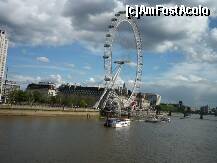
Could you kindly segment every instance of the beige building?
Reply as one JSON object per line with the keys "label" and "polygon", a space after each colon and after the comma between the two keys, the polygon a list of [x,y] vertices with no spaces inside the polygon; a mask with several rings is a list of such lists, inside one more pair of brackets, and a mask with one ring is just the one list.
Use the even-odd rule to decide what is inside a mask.
{"label": "beige building", "polygon": [[42,95],[49,96],[56,96],[57,94],[56,85],[54,83],[48,82],[40,82],[37,84],[33,83],[28,85],[27,87],[27,91],[31,91],[32,92],[37,91],[41,93]]}
{"label": "beige building", "polygon": [[137,105],[138,109],[146,109],[150,107],[150,102],[146,99],[145,98],[145,94],[143,93],[138,93],[136,96],[136,100],[135,98]]}
{"label": "beige building", "polygon": [[145,99],[149,101],[151,106],[155,106],[160,105],[161,100],[161,96],[159,94],[153,93],[144,93]]}
{"label": "beige building", "polygon": [[137,104],[138,109],[146,109],[150,107],[155,107],[155,106],[160,104],[161,100],[161,96],[157,94],[153,93],[137,93],[135,100]]}
{"label": "beige building", "polygon": [[8,41],[6,34],[6,32],[5,31],[0,29],[0,101],[2,100],[3,88],[4,80],[4,76],[6,61],[7,57]]}

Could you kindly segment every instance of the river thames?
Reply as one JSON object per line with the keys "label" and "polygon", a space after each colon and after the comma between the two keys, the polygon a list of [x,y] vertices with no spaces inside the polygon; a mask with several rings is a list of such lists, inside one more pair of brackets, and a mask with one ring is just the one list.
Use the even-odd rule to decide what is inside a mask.
{"label": "river thames", "polygon": [[67,117],[36,117],[14,116],[0,116],[0,163],[54,163],[58,162],[65,163],[110,163],[114,162],[123,163],[199,163],[217,163],[217,117],[211,116],[204,116],[204,120],[199,120],[199,115],[195,115],[190,118],[180,119],[181,116],[172,117],[171,123],[161,123],[155,124],[135,121],[131,123],[130,127],[116,129],[112,128],[104,128],[102,120],[90,120]]}

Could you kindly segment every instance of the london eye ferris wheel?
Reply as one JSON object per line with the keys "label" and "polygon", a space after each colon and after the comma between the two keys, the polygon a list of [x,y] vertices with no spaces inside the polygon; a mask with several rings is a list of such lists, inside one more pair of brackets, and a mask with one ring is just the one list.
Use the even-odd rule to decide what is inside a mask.
{"label": "london eye ferris wheel", "polygon": [[[100,108],[101,110],[105,109],[112,112],[119,114],[123,108],[129,107],[134,99],[136,91],[140,86],[142,75],[143,60],[142,47],[142,42],[141,37],[137,23],[135,18],[132,17],[127,19],[125,11],[121,11],[117,13],[116,12],[115,17],[112,18],[109,26],[108,27],[108,31],[106,34],[104,46],[104,56],[103,54],[104,63],[105,79],[104,77],[105,85],[105,89],[102,95],[96,104],[94,108]],[[122,32],[118,29],[123,23],[127,24],[131,29],[133,33],[131,40],[133,40],[135,47],[135,53],[130,55],[136,59],[133,60],[132,58],[122,54],[121,57],[116,57],[113,51],[115,42],[118,38],[118,33]],[[131,75],[129,92],[124,96],[117,92],[117,88],[116,86],[121,73],[125,67],[130,66],[128,65],[133,65],[134,69]],[[129,70],[125,76],[129,76],[130,71]],[[126,40],[121,40],[122,44]],[[125,82],[129,82],[122,80]]]}

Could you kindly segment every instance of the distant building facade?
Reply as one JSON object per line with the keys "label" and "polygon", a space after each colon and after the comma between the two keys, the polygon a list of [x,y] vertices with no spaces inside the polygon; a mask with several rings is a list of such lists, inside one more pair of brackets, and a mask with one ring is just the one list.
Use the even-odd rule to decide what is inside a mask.
{"label": "distant building facade", "polygon": [[183,106],[183,102],[181,101],[179,101],[178,106],[178,107],[180,110]]}
{"label": "distant building facade", "polygon": [[[100,97],[102,94],[104,90],[104,87],[95,87],[81,86],[66,84],[61,85],[58,89],[59,93],[63,95],[72,95],[87,96],[91,96]],[[123,84],[123,87],[119,87],[115,89],[115,91],[118,95],[123,96],[128,96],[130,93],[131,92],[127,89],[125,84]]]}
{"label": "distant building facade", "polygon": [[140,109],[144,109],[155,106],[160,105],[161,100],[161,96],[157,94],[153,93],[140,93],[142,92],[138,93],[137,92],[135,100],[137,104],[137,107]]}
{"label": "distant building facade", "polygon": [[160,105],[161,100],[161,96],[159,94],[153,93],[145,93],[145,99],[149,101],[151,106],[155,106]]}
{"label": "distant building facade", "polygon": [[209,106],[207,104],[206,106],[202,106],[200,109],[200,111],[204,114],[208,114],[209,110]]}
{"label": "distant building facade", "polygon": [[145,109],[150,107],[150,101],[149,101],[145,98],[145,94],[143,93],[137,93],[135,100],[137,104],[138,109]]}
{"label": "distant building facade", "polygon": [[65,85],[61,85],[58,89],[58,93],[62,95],[69,96],[89,96],[96,97],[96,98],[101,96],[104,90],[104,88],[100,87],[86,87],[74,85],[64,84]]}
{"label": "distant building facade", "polygon": [[115,87],[115,92],[118,94],[116,95],[123,96],[127,97],[131,95],[131,91],[127,89],[125,82],[122,87],[120,86],[116,88]]}
{"label": "distant building facade", "polygon": [[0,29],[0,100],[1,102],[3,92],[4,76],[5,68],[7,57],[8,41],[6,34],[6,32],[5,31]]}
{"label": "distant building facade", "polygon": [[[71,97],[75,99],[81,99],[81,98],[91,102],[93,105],[99,100],[103,93],[105,89],[104,87],[93,87],[77,85],[63,84],[58,89],[58,95],[59,95],[67,97]],[[125,84],[123,84],[123,87],[118,87],[114,90],[115,92],[118,96],[122,96],[127,97],[130,93],[131,92],[127,89]]]}
{"label": "distant building facade", "polygon": [[37,91],[44,95],[51,96],[56,96],[57,94],[56,85],[54,83],[50,82],[40,82],[37,84],[33,83],[28,85],[27,87],[27,91],[33,91],[31,92]]}
{"label": "distant building facade", "polygon": [[9,81],[7,80],[3,85],[3,96],[6,103],[7,101],[9,96],[12,92],[20,90],[20,87],[17,83],[13,81]]}
{"label": "distant building facade", "polygon": [[[75,97],[89,97],[94,98],[96,102],[100,98],[104,91],[104,88],[102,87],[87,87],[74,85],[66,84],[62,84],[58,89],[58,93],[59,95]],[[134,103],[136,103],[136,107],[140,109],[149,108],[150,106],[154,106],[159,105],[161,100],[161,96],[157,94],[149,93],[140,93],[136,94]],[[123,87],[119,87],[115,89],[115,92],[120,96],[124,96],[126,97],[130,95],[131,93],[126,87],[124,83]]]}

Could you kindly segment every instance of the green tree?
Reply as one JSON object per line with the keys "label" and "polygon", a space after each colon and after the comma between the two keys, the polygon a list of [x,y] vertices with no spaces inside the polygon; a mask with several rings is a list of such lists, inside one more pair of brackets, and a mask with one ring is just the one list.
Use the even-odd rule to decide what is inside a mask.
{"label": "green tree", "polygon": [[11,92],[8,97],[8,101],[10,104],[14,104],[16,102],[15,99],[16,101],[16,96],[18,95],[15,95],[19,92],[15,90],[16,91]]}
{"label": "green tree", "polygon": [[51,105],[53,105],[57,103],[57,98],[54,96],[52,96],[48,98],[48,103]]}
{"label": "green tree", "polygon": [[42,94],[38,91],[34,91],[33,93],[33,97],[35,102],[40,103],[42,102]]}
{"label": "green tree", "polygon": [[15,96],[15,102],[18,103],[26,102],[27,100],[27,95],[25,91],[20,90],[18,91],[17,92]]}
{"label": "green tree", "polygon": [[33,94],[33,92],[29,91],[31,92],[27,92],[27,100],[29,105],[32,105],[33,104],[35,100]]}
{"label": "green tree", "polygon": [[169,111],[173,112],[177,112],[178,110],[178,109],[175,104],[162,104],[164,103],[160,104],[159,106],[156,106],[157,109],[161,111],[162,111],[171,112]]}
{"label": "green tree", "polygon": [[86,107],[87,105],[86,101],[83,99],[81,99],[79,103],[79,106],[82,107]]}
{"label": "green tree", "polygon": [[70,97],[66,97],[64,98],[63,99],[62,104],[65,106],[71,107],[73,103],[72,104],[72,99]]}

